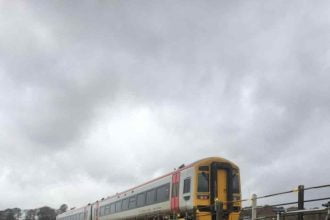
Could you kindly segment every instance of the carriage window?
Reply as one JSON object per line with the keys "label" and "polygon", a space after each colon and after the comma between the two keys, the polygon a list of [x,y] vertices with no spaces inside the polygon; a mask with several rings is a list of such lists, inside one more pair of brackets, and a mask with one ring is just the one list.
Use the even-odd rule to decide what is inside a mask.
{"label": "carriage window", "polygon": [[121,201],[117,201],[119,202],[116,202],[115,207],[116,212],[120,212],[121,210]]}
{"label": "carriage window", "polygon": [[110,207],[110,213],[115,213],[116,209],[115,210],[115,206],[116,208],[115,203],[112,203]]}
{"label": "carriage window", "polygon": [[166,201],[169,199],[169,188],[170,184],[166,184],[166,185],[161,186],[156,189],[157,198],[157,202],[161,202]]}
{"label": "carriage window", "polygon": [[155,189],[152,190],[148,191],[147,190],[146,197],[146,204],[149,205],[154,203],[155,201],[155,194],[156,196],[155,191]]}
{"label": "carriage window", "polygon": [[179,183],[175,183],[173,184],[172,185],[172,198],[175,197],[177,197],[179,194]]}
{"label": "carriage window", "polygon": [[184,181],[184,184],[183,193],[189,193],[190,191],[191,179],[190,178],[186,178]]}
{"label": "carriage window", "polygon": [[99,210],[99,216],[103,216],[104,214],[104,206],[101,206]]}
{"label": "carriage window", "polygon": [[127,210],[128,208],[128,201],[129,203],[128,198],[127,198],[123,200],[122,205],[122,210]]}
{"label": "carriage window", "polygon": [[209,175],[206,173],[203,172],[198,174],[198,192],[209,192]]}
{"label": "carriage window", "polygon": [[141,193],[137,195],[137,207],[141,207],[145,205],[145,193]]}
{"label": "carriage window", "polygon": [[136,198],[137,197],[133,196],[129,198],[129,209],[135,208],[136,206]]}
{"label": "carriage window", "polygon": [[110,213],[110,204],[106,205],[105,208],[104,215],[109,215]]}

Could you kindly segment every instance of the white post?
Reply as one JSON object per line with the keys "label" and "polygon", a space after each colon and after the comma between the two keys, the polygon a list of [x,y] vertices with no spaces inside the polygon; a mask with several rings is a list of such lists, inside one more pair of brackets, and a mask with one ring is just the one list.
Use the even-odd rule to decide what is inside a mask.
{"label": "white post", "polygon": [[251,201],[252,215],[252,219],[250,220],[256,220],[257,216],[257,196],[258,195],[254,194],[253,193]]}
{"label": "white post", "polygon": [[280,220],[280,212],[278,210],[277,215],[277,220]]}

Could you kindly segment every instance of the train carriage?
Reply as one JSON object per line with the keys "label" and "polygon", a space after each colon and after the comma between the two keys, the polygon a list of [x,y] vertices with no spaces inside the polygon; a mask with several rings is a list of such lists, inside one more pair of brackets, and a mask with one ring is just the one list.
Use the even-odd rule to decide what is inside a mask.
{"label": "train carriage", "polygon": [[239,201],[241,197],[239,168],[233,163],[225,159],[217,157],[203,159],[186,166],[181,166],[177,170],[133,188],[76,210],[71,210],[58,216],[56,220],[110,220],[133,219],[175,219],[180,218],[204,220],[215,220],[214,207],[215,201],[220,201],[224,203],[223,208],[223,218],[227,220],[238,220],[241,207],[241,203]]}

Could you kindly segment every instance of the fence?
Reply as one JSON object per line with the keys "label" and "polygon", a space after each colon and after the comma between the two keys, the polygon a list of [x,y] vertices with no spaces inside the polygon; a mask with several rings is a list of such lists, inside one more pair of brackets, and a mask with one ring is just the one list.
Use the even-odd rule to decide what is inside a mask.
{"label": "fence", "polygon": [[[239,202],[245,202],[251,200],[251,220],[256,220],[265,219],[268,217],[257,218],[257,206],[258,200],[268,198],[279,196],[296,192],[298,192],[298,196],[297,201],[288,202],[270,205],[270,206],[275,207],[289,205],[298,204],[298,210],[294,211],[277,210],[276,216],[270,216],[270,219],[275,220],[275,219],[280,220],[280,219],[285,220],[290,220],[294,217],[299,220],[304,220],[304,215],[319,215],[321,220],[321,216],[324,215],[325,219],[330,220],[330,197],[317,198],[313,199],[305,200],[305,191],[318,189],[330,187],[330,183],[329,185],[324,185],[309,187],[305,188],[303,185],[299,185],[297,189],[261,196],[257,196],[256,194],[253,194],[251,199],[244,199]],[[329,200],[328,203],[324,204],[325,208],[323,209],[305,210],[305,203],[320,201],[324,201],[325,200]]]}

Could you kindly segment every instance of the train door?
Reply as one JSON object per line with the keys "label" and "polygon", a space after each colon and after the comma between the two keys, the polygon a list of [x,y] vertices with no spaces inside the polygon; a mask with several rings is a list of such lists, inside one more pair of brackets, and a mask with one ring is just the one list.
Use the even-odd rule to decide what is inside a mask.
{"label": "train door", "polygon": [[178,213],[179,211],[179,190],[180,176],[180,172],[174,172],[172,176],[172,185],[171,202],[171,209],[173,213]]}
{"label": "train door", "polygon": [[[226,203],[233,200],[232,185],[232,176],[233,170],[231,166],[225,163],[222,163],[216,162],[211,164],[211,201],[210,201],[212,205],[214,204],[216,200],[223,202],[224,217],[225,219],[229,219],[229,215],[233,210],[233,204],[231,203]],[[215,220],[215,216],[213,216],[212,220]]]}
{"label": "train door", "polygon": [[224,169],[218,169],[217,172],[217,178],[216,182],[217,184],[216,189],[217,187],[216,193],[217,193],[216,197],[219,201],[223,202],[223,209],[227,209],[227,206],[225,202],[227,201],[227,171]]}

